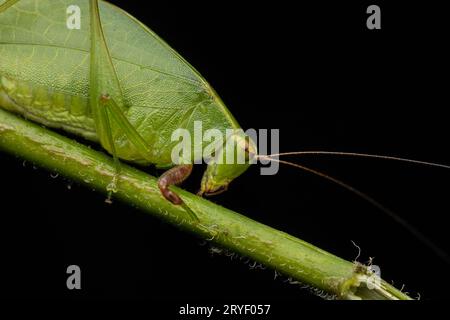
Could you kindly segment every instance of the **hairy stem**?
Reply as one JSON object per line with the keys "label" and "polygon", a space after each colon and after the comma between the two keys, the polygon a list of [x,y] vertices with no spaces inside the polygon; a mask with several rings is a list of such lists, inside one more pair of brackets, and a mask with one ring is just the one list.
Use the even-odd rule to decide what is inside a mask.
{"label": "hairy stem", "polygon": [[[295,281],[299,281],[340,299],[410,299],[408,296],[377,277],[365,266],[342,259],[290,235],[255,221],[183,190],[174,188],[188,206],[196,213],[199,221],[193,220],[182,206],[173,205],[162,197],[158,188],[156,178],[127,165],[123,165],[118,181],[114,197],[197,235],[231,251],[238,253],[271,268]],[[105,154],[91,149],[82,144],[13,115],[0,109],[0,149],[32,162],[44,168],[102,192],[106,193],[115,173],[114,161]]]}

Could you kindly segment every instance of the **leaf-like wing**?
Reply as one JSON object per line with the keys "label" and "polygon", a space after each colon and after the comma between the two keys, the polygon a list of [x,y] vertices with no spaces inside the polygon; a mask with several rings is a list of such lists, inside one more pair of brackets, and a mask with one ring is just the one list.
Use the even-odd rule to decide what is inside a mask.
{"label": "leaf-like wing", "polygon": [[[100,15],[107,44],[122,92],[124,113],[130,122],[144,138],[152,151],[151,162],[158,164],[170,162],[170,137],[173,130],[179,127],[187,128],[193,132],[193,123],[197,120],[203,121],[203,129],[216,128],[223,130],[227,128],[237,128],[238,124],[219,98],[200,74],[154,33],[124,11],[106,2],[100,2]],[[0,73],[16,79],[47,88],[53,92],[63,93],[68,97],[89,100],[89,61],[90,41],[89,4],[88,0],[22,0],[0,14]],[[117,142],[117,150],[120,158],[136,161],[144,160],[127,138],[118,130],[113,130],[114,138]],[[67,8],[71,5],[79,5],[81,13],[81,29],[68,29],[67,24]],[[46,115],[55,121],[67,121],[65,117],[54,115]]]}

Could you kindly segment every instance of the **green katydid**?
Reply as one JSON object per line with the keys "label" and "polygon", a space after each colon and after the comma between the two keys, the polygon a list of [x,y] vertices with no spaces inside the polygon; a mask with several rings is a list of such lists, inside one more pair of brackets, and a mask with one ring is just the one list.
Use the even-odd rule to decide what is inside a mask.
{"label": "green katydid", "polygon": [[[176,142],[171,141],[172,132],[180,127],[195,133],[194,121],[202,121],[202,130],[217,129],[225,133],[227,129],[235,129],[237,133],[227,136],[216,157],[222,157],[227,145],[250,156],[292,165],[332,181],[357,194],[391,215],[442,256],[446,255],[414,229],[371,198],[346,184],[307,167],[276,159],[282,155],[325,154],[382,158],[444,167],[448,166],[400,158],[364,154],[323,152],[299,152],[270,155],[257,155],[256,143],[241,131],[239,124],[213,89],[195,69],[153,32],[126,12],[104,1],[90,0],[0,0],[0,107],[19,114],[48,126],[62,129],[100,143],[115,159],[118,173],[121,167],[119,159],[143,165],[152,164],[159,168],[170,168],[159,178],[159,185],[162,195],[174,204],[183,204],[181,198],[169,189],[170,185],[181,183],[190,175],[193,164],[204,155],[194,151],[187,164],[175,165],[171,158],[171,152]],[[250,160],[242,164],[231,164],[210,161],[202,178],[200,194],[211,195],[224,191],[230,182],[245,172],[250,165]],[[67,28],[67,8],[74,5],[79,8],[81,22],[79,30]]]}
{"label": "green katydid", "polygon": [[[211,87],[187,62],[151,31],[119,8],[105,2],[74,0],[57,2],[42,0],[31,0],[14,1],[3,1],[1,9],[1,38],[0,49],[2,57],[0,64],[0,105],[9,110],[20,113],[33,120],[80,135],[88,139],[97,141],[117,159],[121,159],[142,164],[153,164],[161,168],[172,167],[171,152],[174,146],[171,136],[176,127],[194,131],[194,121],[201,120],[203,129],[215,128],[224,132],[228,129],[240,129],[237,122]],[[208,195],[225,190],[229,182],[246,170],[249,164],[234,165],[211,163],[202,180],[200,193]],[[175,204],[181,204],[181,199],[168,188],[171,184],[182,182],[191,172],[192,164],[173,167],[160,178],[160,185],[163,195]],[[81,9],[81,29],[75,30],[66,28],[66,8],[75,4]],[[234,140],[236,147],[256,153],[254,144],[240,134],[228,136],[226,144]],[[192,153],[193,162],[203,154]]]}

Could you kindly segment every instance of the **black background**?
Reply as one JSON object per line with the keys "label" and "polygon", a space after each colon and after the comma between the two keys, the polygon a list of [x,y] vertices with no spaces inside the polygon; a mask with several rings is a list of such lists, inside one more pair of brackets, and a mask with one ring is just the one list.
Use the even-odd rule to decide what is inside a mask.
{"label": "black background", "polygon": [[[396,5],[384,2],[324,1],[294,4],[290,2],[246,3],[236,1],[144,4],[140,1],[112,1],[145,23],[190,62],[212,85],[244,128],[280,128],[281,151],[319,150],[348,151],[393,155],[449,164],[447,115],[449,62],[448,35],[444,9],[436,2],[396,1]],[[308,291],[275,278],[272,271],[252,270],[241,262],[219,255],[212,256],[209,249],[201,240],[118,202],[108,206],[103,196],[59,177],[53,179],[49,173],[4,153],[0,153],[1,195],[0,217],[1,257],[0,271],[2,295],[10,297],[47,298],[135,298],[202,302],[300,300],[319,300]],[[215,197],[213,201],[301,238],[348,260],[353,260],[358,252],[351,240],[362,248],[359,261],[366,262],[371,256],[381,268],[382,277],[409,292],[426,300],[449,298],[447,266],[428,248],[388,217],[365,201],[322,179],[289,167],[282,167],[276,176],[260,176],[256,166],[232,183],[228,193]],[[301,159],[290,158],[330,174],[369,194],[408,221],[441,247],[447,251],[448,226],[445,219],[449,211],[448,192],[449,170],[378,160],[310,156]],[[66,267],[72,264],[80,265],[82,272],[82,291],[69,291],[66,287]],[[366,9],[369,4],[379,4],[382,12],[382,30],[366,29]],[[203,168],[199,167],[186,185],[189,190],[197,191]]]}

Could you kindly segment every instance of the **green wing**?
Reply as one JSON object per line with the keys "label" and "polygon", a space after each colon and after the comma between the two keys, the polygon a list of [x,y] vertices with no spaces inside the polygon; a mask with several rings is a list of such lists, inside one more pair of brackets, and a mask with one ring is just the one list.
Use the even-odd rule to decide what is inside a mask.
{"label": "green wing", "polygon": [[[106,2],[99,2],[100,20],[103,28],[105,43],[108,50],[119,87],[110,82],[104,85],[121,113],[145,142],[150,154],[145,158],[121,126],[117,124],[118,118],[112,121],[111,129],[118,156],[123,159],[145,163],[166,164],[170,162],[171,134],[174,129],[181,127],[194,132],[194,121],[199,120],[203,121],[203,129],[216,128],[222,130],[239,127],[237,123],[216,94],[198,72],[155,34],[122,10]],[[92,32],[90,23],[89,4],[88,0],[22,0],[0,14],[0,75],[5,74],[12,78],[47,88],[53,93],[62,93],[71,99],[90,100],[90,41]],[[81,10],[81,30],[69,30],[66,26],[66,8],[71,5],[78,5]],[[50,112],[45,116],[52,121],[74,121],[71,117],[58,117]],[[94,110],[88,110],[88,116],[83,125],[94,126]],[[104,65],[100,72],[111,73]],[[72,115],[71,106],[66,106],[67,112]],[[97,89],[97,94],[103,93],[101,85]]]}

